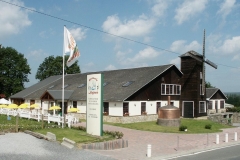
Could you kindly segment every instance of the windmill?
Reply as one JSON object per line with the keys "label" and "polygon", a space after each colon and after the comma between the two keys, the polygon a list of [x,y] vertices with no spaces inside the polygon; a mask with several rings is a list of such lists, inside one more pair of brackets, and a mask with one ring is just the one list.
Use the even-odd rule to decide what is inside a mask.
{"label": "windmill", "polygon": [[189,56],[200,62],[202,62],[202,88],[201,92],[203,96],[205,93],[205,63],[216,69],[217,69],[217,65],[211,61],[207,59],[205,59],[205,30],[204,28],[203,43],[203,56],[202,54],[203,58],[202,59],[198,57],[191,52],[188,53],[190,53]]}

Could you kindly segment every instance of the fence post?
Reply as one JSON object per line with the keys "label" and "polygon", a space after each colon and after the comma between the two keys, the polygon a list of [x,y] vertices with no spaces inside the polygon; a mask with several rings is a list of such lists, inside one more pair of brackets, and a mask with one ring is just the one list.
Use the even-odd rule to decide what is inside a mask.
{"label": "fence post", "polygon": [[219,144],[219,136],[220,135],[216,134],[216,144]]}
{"label": "fence post", "polygon": [[225,136],[225,142],[228,143],[228,133],[226,133]]}
{"label": "fence post", "polygon": [[147,149],[147,157],[151,157],[151,146],[152,145],[148,144]]}
{"label": "fence post", "polygon": [[237,141],[237,132],[235,132],[234,136],[234,140]]}
{"label": "fence post", "polygon": [[50,114],[48,114],[48,123],[50,123]]}

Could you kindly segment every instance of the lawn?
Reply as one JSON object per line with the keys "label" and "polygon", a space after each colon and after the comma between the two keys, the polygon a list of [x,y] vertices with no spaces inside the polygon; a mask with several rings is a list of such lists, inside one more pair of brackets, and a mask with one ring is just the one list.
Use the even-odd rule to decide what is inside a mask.
{"label": "lawn", "polygon": [[[139,130],[149,131],[156,132],[175,133],[210,133],[221,132],[223,128],[231,128],[233,127],[228,125],[224,125],[217,123],[213,122],[209,120],[203,120],[189,119],[181,118],[181,125],[187,126],[187,132],[179,131],[179,127],[168,127],[157,125],[156,121],[145,122],[131,123],[127,124],[113,123],[104,123],[107,124],[122,127],[134,129]],[[210,124],[212,126],[211,129],[205,129],[205,126]]]}
{"label": "lawn", "polygon": [[[44,127],[42,130],[42,122],[38,122],[35,120],[30,120],[23,118],[19,118],[18,121],[18,128],[20,132],[26,130],[28,130],[46,135],[47,131],[55,134],[57,139],[57,141],[61,142],[63,138],[64,137],[65,137],[74,141],[77,143],[89,143],[105,141],[112,140],[116,137],[110,134],[106,134],[104,133],[102,137],[94,136],[87,134],[85,130],[81,130],[76,128],[75,129],[73,128],[71,129],[67,127],[63,128],[54,123],[47,124],[49,123],[45,122],[44,123]],[[16,132],[16,117],[12,116],[11,115],[11,120],[8,120],[6,115],[0,115],[0,132]]]}

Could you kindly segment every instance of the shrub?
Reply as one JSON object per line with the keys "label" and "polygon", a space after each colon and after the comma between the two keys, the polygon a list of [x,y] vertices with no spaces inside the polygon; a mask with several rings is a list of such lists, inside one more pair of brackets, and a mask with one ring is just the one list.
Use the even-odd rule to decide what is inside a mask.
{"label": "shrub", "polygon": [[211,129],[212,125],[210,124],[206,124],[205,127],[205,129]]}
{"label": "shrub", "polygon": [[187,128],[187,126],[182,125],[179,127],[179,131],[185,131]]}

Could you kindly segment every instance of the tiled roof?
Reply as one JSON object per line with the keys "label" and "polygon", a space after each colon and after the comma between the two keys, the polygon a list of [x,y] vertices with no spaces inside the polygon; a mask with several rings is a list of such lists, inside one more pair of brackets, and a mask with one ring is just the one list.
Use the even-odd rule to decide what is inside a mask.
{"label": "tiled roof", "polygon": [[211,99],[211,97],[213,97],[218,91],[222,93],[225,97],[227,100],[227,98],[223,92],[221,92],[221,90],[217,88],[206,88],[206,97],[207,99]]}
{"label": "tiled roof", "polygon": [[41,88],[47,86],[52,83],[53,83],[58,80],[61,79],[62,79],[62,75],[58,75],[56,76],[52,76],[37,83],[31,86],[26,89],[19,92],[11,96],[10,98],[23,98],[23,99],[29,95],[37,91]]}
{"label": "tiled roof", "polygon": [[180,57],[185,57],[190,56],[190,53],[188,52],[190,52],[195,55],[200,57],[204,57],[203,56],[195,51],[191,50],[179,56]]}
{"label": "tiled roof", "polygon": [[[74,91],[69,98],[69,100],[86,100],[86,96],[87,86],[79,87],[82,84],[86,84],[87,80],[87,74],[93,74],[102,73],[104,82],[110,82],[103,88],[104,94],[104,101],[123,101],[130,96],[149,83],[154,79],[159,76],[171,67],[175,67],[179,72],[179,74],[183,74],[175,65],[169,64],[169,65],[146,67],[126,69],[115,70],[86,73],[78,74],[73,74],[65,75],[64,82],[69,85],[64,89]],[[51,91],[55,90],[62,91],[62,76],[54,76],[48,78],[44,81],[48,82],[48,84],[41,82],[38,83],[12,96],[11,98],[20,97],[26,99],[38,99],[47,91],[51,92]],[[122,87],[122,85],[129,81],[133,81],[133,83],[126,87]]]}

